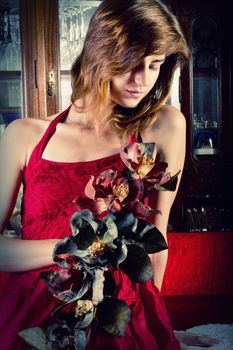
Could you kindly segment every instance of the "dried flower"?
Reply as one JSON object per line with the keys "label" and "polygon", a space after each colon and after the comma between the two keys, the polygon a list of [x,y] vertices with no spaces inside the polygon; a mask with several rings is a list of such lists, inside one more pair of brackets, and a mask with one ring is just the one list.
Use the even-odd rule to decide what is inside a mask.
{"label": "dried flower", "polygon": [[105,250],[105,244],[103,240],[102,240],[97,236],[96,235],[97,241],[92,243],[92,245],[90,245],[87,249],[88,252],[94,257],[98,257],[104,254]]}
{"label": "dried flower", "polygon": [[154,159],[146,156],[147,155],[144,155],[138,159],[138,168],[136,172],[138,175],[140,179],[144,179],[146,175],[150,172],[154,165]]}
{"label": "dried flower", "polygon": [[129,185],[126,183],[125,183],[118,185],[114,185],[112,189],[113,194],[118,197],[119,201],[122,202],[123,202],[126,197],[128,196],[129,192]]}
{"label": "dried flower", "polygon": [[92,301],[90,300],[78,300],[76,306],[75,311],[75,315],[78,316],[82,316],[87,313],[91,311],[92,311],[92,310],[94,306]]}

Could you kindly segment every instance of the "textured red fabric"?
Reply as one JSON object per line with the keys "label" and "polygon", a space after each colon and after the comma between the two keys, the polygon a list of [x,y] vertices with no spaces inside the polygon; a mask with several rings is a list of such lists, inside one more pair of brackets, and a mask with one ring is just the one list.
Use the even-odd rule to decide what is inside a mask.
{"label": "textured red fabric", "polygon": [[[52,122],[39,143],[34,150],[24,174],[24,191],[22,217],[23,228],[22,239],[31,239],[64,238],[71,233],[69,221],[71,216],[76,210],[73,200],[84,193],[84,188],[91,175],[98,175],[101,171],[113,167],[120,170],[124,167],[118,154],[92,161],[71,163],[49,161],[42,158],[43,151],[48,141],[55,131],[57,123],[61,121],[67,115],[68,109]],[[127,276],[120,271],[114,271],[113,275],[116,281],[118,297],[126,301],[131,308],[132,312],[131,322],[127,328],[125,337],[114,337],[103,331],[97,332],[96,338],[91,340],[89,350],[157,350],[176,350],[180,349],[175,337],[161,296],[157,289],[152,285],[152,280],[144,284],[131,283]],[[44,283],[39,277],[41,270],[37,270],[24,273],[1,273],[2,279],[0,291],[0,344],[1,350],[27,350],[27,346],[16,333],[26,328],[45,325],[49,320],[49,314],[59,302],[48,291]],[[55,265],[51,267],[43,270],[56,269]]]}
{"label": "textured red fabric", "polygon": [[168,232],[168,261],[162,288],[162,295],[233,295],[233,232],[202,232],[188,233]]}

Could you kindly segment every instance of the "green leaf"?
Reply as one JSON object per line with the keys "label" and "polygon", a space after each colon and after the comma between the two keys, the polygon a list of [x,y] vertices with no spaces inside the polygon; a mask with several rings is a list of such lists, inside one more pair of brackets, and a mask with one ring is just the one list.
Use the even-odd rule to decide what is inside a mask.
{"label": "green leaf", "polygon": [[[108,215],[107,216],[103,218],[102,222],[100,224],[99,230],[98,232],[101,238],[103,239],[106,244],[111,246],[113,241],[118,237],[118,232],[117,227],[112,217]],[[113,246],[114,248],[114,245]]]}
{"label": "green leaf", "polygon": [[122,242],[118,242],[118,243],[115,250],[111,251],[109,251],[105,254],[107,258],[111,263],[111,265],[118,268],[121,262],[124,261],[127,256],[127,248],[126,244]]}
{"label": "green leaf", "polygon": [[149,281],[153,276],[153,271],[151,262],[149,257],[145,250],[139,246],[135,244],[129,244],[131,245],[127,245],[128,250],[128,254],[126,259],[121,263],[119,267],[128,275],[131,280],[136,282],[143,283]]}
{"label": "green leaf", "polygon": [[155,253],[163,250],[167,249],[167,244],[165,239],[161,232],[156,228],[156,226],[142,219],[138,219],[138,226],[136,232],[138,239],[135,236],[133,239],[143,244],[140,244],[146,251],[149,254]]}
{"label": "green leaf", "polygon": [[159,252],[168,248],[167,245],[166,241],[164,237],[158,229],[154,227],[144,235],[142,240],[143,246],[143,247],[149,255],[150,254],[151,254]]}
{"label": "green leaf", "polygon": [[17,334],[28,344],[34,348],[32,349],[39,350],[49,350],[47,343],[46,334],[43,329],[39,327],[34,327],[36,328],[29,328],[22,331]]}
{"label": "green leaf", "polygon": [[120,336],[124,336],[126,327],[130,320],[131,311],[127,304],[123,301],[115,298],[105,298],[98,306],[98,321],[100,326],[110,333],[114,335]]}
{"label": "green leaf", "polygon": [[55,263],[59,266],[63,268],[68,268],[70,265],[71,261],[74,262],[75,257],[79,256],[81,252],[79,251],[76,243],[74,237],[70,236],[68,236],[63,239],[56,244],[53,251],[53,259]]}

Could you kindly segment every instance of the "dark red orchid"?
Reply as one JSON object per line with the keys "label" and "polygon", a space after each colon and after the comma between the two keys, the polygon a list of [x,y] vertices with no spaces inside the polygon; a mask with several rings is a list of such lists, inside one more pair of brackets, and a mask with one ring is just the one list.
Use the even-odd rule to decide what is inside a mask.
{"label": "dark red orchid", "polygon": [[174,191],[176,187],[177,179],[177,174],[171,178],[170,173],[165,173],[168,164],[165,162],[159,162],[155,163],[155,143],[134,143],[122,148],[120,154],[121,158],[126,167],[125,172],[120,172],[115,169],[108,169],[95,178],[92,176],[86,186],[85,191],[85,197],[80,197],[74,201],[80,210],[90,208],[95,215],[100,215],[109,211],[118,212],[123,209],[133,212],[137,216],[147,217],[161,212],[156,211],[144,203],[145,198],[148,197],[150,191],[154,189],[161,191],[169,190]]}
{"label": "dark red orchid", "polygon": [[122,173],[115,169],[104,170],[100,175],[95,178],[92,176],[86,186],[85,191],[85,197],[80,197],[77,199],[75,201],[79,209],[91,208],[93,213],[98,216],[106,211],[111,210],[117,212],[122,209],[122,204],[128,195],[129,191],[129,185],[127,177]]}

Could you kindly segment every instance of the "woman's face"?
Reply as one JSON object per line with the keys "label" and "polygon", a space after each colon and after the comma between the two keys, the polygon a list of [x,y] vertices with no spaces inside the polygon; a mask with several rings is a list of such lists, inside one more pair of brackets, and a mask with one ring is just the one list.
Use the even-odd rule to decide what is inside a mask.
{"label": "woman's face", "polygon": [[165,55],[150,55],[143,58],[141,62],[135,68],[128,72],[120,75],[114,76],[111,80],[110,84],[111,102],[112,102],[126,108],[132,108],[136,107],[139,103],[150,91],[153,87],[158,78],[161,64],[165,61]]}

